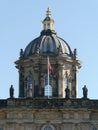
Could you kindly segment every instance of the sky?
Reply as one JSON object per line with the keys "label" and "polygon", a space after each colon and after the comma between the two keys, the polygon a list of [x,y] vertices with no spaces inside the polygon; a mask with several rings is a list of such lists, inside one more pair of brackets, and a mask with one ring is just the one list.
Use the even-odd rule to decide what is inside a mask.
{"label": "sky", "polygon": [[86,85],[88,89],[88,98],[93,99],[98,99],[98,68],[97,70],[98,64],[98,10],[98,0],[0,0],[0,54],[1,58],[0,63],[0,99],[4,99],[9,98],[9,89],[11,85],[11,83],[14,87],[14,91],[16,99],[18,96],[18,86],[19,88],[18,81],[19,77],[18,76],[18,71],[15,66],[14,62],[19,59],[19,54],[21,47],[24,51],[25,47],[29,44],[29,42],[39,36],[42,29],[43,29],[42,22],[43,20],[46,16],[46,11],[48,7],[50,7],[52,12],[52,16],[51,16],[55,21],[55,32],[56,30],[58,36],[62,38],[68,43],[72,50],[74,50],[74,48],[77,48],[78,55],[78,59],[82,62],[82,66],[78,73],[78,86],[79,84],[78,91],[78,97],[81,98],[82,96],[82,89],[84,85]]}

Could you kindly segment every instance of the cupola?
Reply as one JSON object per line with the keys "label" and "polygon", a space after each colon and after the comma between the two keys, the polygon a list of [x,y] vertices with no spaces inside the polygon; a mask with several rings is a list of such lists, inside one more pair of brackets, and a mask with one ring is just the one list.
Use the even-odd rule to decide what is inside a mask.
{"label": "cupola", "polygon": [[[31,98],[46,98],[51,96],[51,98],[65,98],[66,96],[66,90],[70,91],[69,97],[72,98],[76,98],[78,94],[77,89],[78,91],[78,69],[80,68],[81,62],[77,59],[76,50],[72,51],[68,43],[63,39],[58,36],[57,35],[54,28],[54,21],[51,17],[51,12],[50,8],[48,8],[46,13],[46,17],[43,21],[43,28],[39,36],[31,41],[26,47],[25,50],[21,49],[20,54],[19,61],[18,59],[15,63],[19,71],[19,97],[26,98],[30,97]],[[53,71],[50,72],[48,76],[47,71],[48,71],[47,56],[48,58],[50,63]],[[50,89],[46,87],[49,82]]]}

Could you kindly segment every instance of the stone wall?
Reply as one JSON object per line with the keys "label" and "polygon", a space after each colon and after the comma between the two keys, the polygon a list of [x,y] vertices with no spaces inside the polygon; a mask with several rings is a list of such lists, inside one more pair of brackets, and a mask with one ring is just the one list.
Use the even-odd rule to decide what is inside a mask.
{"label": "stone wall", "polygon": [[[59,103],[59,107],[54,105],[54,102],[58,101],[58,99],[38,99],[40,100],[36,99],[7,99],[7,103],[6,107],[0,108],[0,130],[44,130],[45,127],[50,128],[54,130],[97,130],[98,128],[98,108],[94,107],[93,107],[98,101],[86,100],[76,99],[78,100],[74,100],[68,99],[70,100],[63,99],[59,99],[61,103],[60,105]],[[47,108],[46,106],[42,108],[39,106],[42,106],[42,103],[46,102],[47,100]],[[90,108],[88,108],[88,103],[90,103],[89,105],[94,105]],[[40,104],[35,103],[34,105],[33,103],[34,101],[39,103]],[[76,102],[80,102],[77,104],[77,108],[76,106]],[[53,106],[51,106],[52,103]],[[74,105],[71,104],[73,103]],[[30,104],[31,102],[31,106]],[[62,104],[63,102],[63,106]]]}

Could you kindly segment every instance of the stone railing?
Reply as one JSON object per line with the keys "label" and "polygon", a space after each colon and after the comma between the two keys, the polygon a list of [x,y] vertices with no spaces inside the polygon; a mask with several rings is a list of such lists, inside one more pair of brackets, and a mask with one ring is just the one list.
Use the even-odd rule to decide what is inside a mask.
{"label": "stone railing", "polygon": [[98,109],[98,100],[82,99],[39,99],[23,98],[25,99],[17,98],[8,98],[10,99],[0,100],[0,108],[13,107],[19,108],[21,107],[25,107],[39,109],[45,108],[46,109],[55,109],[57,108],[62,109],[77,108],[83,108],[94,109]]}
{"label": "stone railing", "polygon": [[98,109],[98,100],[81,99],[35,99],[27,98],[23,99],[17,98],[10,98],[6,100],[0,100],[0,108],[25,108],[25,107],[27,108],[42,109],[58,109],[56,108],[61,109],[66,109],[75,108],[73,109],[81,108],[94,109]]}
{"label": "stone railing", "polygon": [[7,100],[0,100],[0,108],[4,108],[7,107]]}

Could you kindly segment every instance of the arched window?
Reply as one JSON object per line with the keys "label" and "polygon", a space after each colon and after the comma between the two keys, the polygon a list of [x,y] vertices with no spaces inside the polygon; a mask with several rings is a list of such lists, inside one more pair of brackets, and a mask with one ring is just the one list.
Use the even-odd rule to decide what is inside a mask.
{"label": "arched window", "polygon": [[65,76],[64,81],[64,89],[66,89],[68,84],[67,83],[67,78]]}
{"label": "arched window", "polygon": [[47,29],[50,29],[50,23],[47,24]]}
{"label": "arched window", "polygon": [[66,97],[66,89],[68,86],[68,80],[65,76],[64,78],[64,88],[63,89],[64,93],[64,97]]}
{"label": "arched window", "polygon": [[47,96],[52,96],[52,78],[53,77],[49,76],[49,85],[48,84],[48,76],[46,75],[45,74],[44,81],[45,86],[44,89],[44,95]]}
{"label": "arched window", "polygon": [[2,128],[0,128],[0,130],[5,130]]}
{"label": "arched window", "polygon": [[43,130],[55,130],[55,127],[53,125],[49,124],[45,125],[40,129]]}
{"label": "arched window", "polygon": [[92,130],[97,130],[96,126],[95,128],[94,126]]}
{"label": "arched window", "polygon": [[47,126],[43,129],[46,130],[54,130],[49,126]]}
{"label": "arched window", "polygon": [[32,78],[33,77],[29,76],[27,78],[27,88],[32,88],[32,82],[33,84]]}
{"label": "arched window", "polygon": [[33,95],[33,91],[34,93],[33,88],[33,82],[32,75],[29,75],[26,79],[26,86],[24,90],[24,95],[27,97],[32,97]]}

